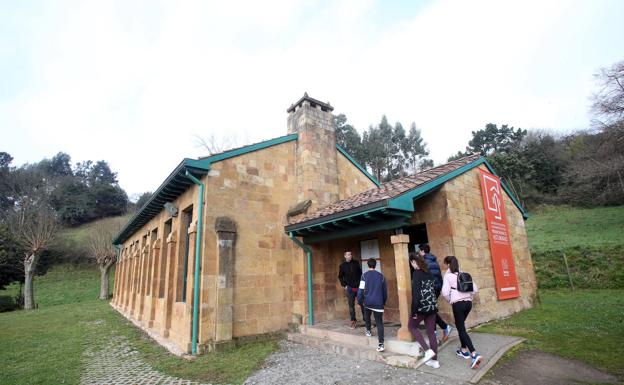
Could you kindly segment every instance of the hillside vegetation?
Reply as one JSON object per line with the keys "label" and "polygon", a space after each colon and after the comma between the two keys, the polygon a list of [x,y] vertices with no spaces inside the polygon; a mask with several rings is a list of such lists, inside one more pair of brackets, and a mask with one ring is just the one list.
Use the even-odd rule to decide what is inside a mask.
{"label": "hillside vegetation", "polygon": [[563,255],[566,255],[573,283],[576,288],[624,288],[624,206],[585,209],[565,207],[547,208],[532,214],[525,224],[539,286],[545,288],[571,287],[565,267]]}

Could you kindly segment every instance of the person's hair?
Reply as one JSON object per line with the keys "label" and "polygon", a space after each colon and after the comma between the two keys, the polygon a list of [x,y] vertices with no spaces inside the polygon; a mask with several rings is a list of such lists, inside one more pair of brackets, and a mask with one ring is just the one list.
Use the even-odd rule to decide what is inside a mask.
{"label": "person's hair", "polygon": [[367,264],[369,268],[374,269],[376,266],[376,259],[372,258],[370,259],[368,259]]}
{"label": "person's hair", "polygon": [[429,269],[424,259],[424,257],[416,253],[410,251],[409,255],[409,259],[410,263],[413,261],[415,261],[419,269],[423,271],[428,273]]}
{"label": "person's hair", "polygon": [[418,247],[426,253],[430,253],[430,246],[427,244],[423,244]]}
{"label": "person's hair", "polygon": [[444,263],[448,265],[452,273],[458,273],[459,271],[459,264],[457,258],[454,256],[448,256],[444,258]]}

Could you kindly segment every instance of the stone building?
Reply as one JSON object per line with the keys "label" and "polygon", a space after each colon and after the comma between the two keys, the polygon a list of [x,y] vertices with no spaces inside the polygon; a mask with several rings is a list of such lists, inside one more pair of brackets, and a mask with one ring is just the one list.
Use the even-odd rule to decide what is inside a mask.
{"label": "stone building", "polygon": [[[345,250],[351,250],[357,258],[378,258],[390,290],[385,319],[401,323],[398,339],[411,339],[405,332],[410,297],[407,252],[417,244],[428,242],[441,263],[445,255],[456,255],[480,286],[473,312],[468,321],[474,324],[505,316],[531,306],[536,290],[536,283],[524,226],[525,212],[505,187],[502,194],[519,293],[515,299],[498,300],[479,177],[481,170],[494,173],[485,158],[469,156],[417,174],[381,184],[336,144],[331,106],[306,95],[288,109],[288,131],[286,136],[198,159],[184,159],[154,193],[152,197],[123,228],[114,241],[120,252],[116,273],[112,306],[164,344],[180,352],[203,352],[241,337],[282,331],[299,325],[348,318],[348,308],[336,274]],[[449,307],[442,304],[441,310],[449,313]]]}

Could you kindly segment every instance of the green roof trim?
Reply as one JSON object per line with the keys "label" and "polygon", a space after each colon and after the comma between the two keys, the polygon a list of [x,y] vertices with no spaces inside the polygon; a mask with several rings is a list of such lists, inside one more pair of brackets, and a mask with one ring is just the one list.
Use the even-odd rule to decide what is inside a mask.
{"label": "green roof trim", "polygon": [[[324,240],[337,239],[334,235],[327,234],[323,235],[323,231],[331,230],[334,234],[337,230],[328,228],[328,225],[355,222],[368,215],[383,212],[386,217],[397,217],[388,220],[394,225],[401,223],[401,213],[410,213],[414,211],[414,200],[427,194],[452,179],[480,165],[484,164],[491,173],[496,175],[493,168],[483,156],[451,172],[393,198],[379,201],[353,209],[298,224],[285,226],[285,231],[293,232],[299,236],[303,236],[306,242],[312,243]],[[381,230],[390,228],[382,225],[378,226],[371,222],[365,223],[352,223],[354,227],[339,231],[343,235],[356,234],[358,225],[362,225],[367,229]],[[528,219],[528,214],[505,183],[501,180],[502,187],[522,214],[524,219]],[[383,217],[378,219],[383,220]]]}
{"label": "green roof trim", "polygon": [[204,162],[213,163],[242,155],[284,143],[297,140],[298,138],[298,134],[291,134],[288,135],[253,144],[239,148],[227,151],[200,159],[199,162]]}
{"label": "green roof trim", "polygon": [[298,137],[297,133],[284,136],[246,146],[199,159],[193,159],[185,158],[172,172],[152,195],[146,204],[138,210],[136,214],[132,217],[113,240],[113,244],[120,244],[124,242],[139,229],[162,211],[164,203],[172,201],[178,197],[194,184],[184,175],[187,171],[195,177],[200,177],[207,174],[211,167],[211,164],[220,161],[256,151],[280,144],[296,140]]}
{"label": "green roof trim", "polygon": [[113,240],[113,244],[121,244],[144,225],[163,210],[163,204],[174,200],[186,191],[194,183],[184,175],[187,172],[195,176],[200,177],[208,173],[209,169],[209,164],[203,164],[196,160],[185,158],[170,174],[149,199],[126,224]]}
{"label": "green roof trim", "polygon": [[[484,164],[492,174],[497,175],[492,167],[483,156],[476,160],[457,169],[443,176],[416,188],[408,191],[397,197],[390,199],[388,207],[391,208],[410,211],[414,211],[413,200],[440,186],[450,180],[482,164]],[[501,179],[501,185],[507,194],[522,214],[524,219],[528,219],[528,214],[505,183]]]}
{"label": "green roof trim", "polygon": [[366,176],[378,187],[380,186],[380,183],[376,178],[366,171],[366,169],[361,165],[347,153],[345,149],[340,146],[341,145],[336,144],[336,147],[341,154],[343,155],[355,166]]}

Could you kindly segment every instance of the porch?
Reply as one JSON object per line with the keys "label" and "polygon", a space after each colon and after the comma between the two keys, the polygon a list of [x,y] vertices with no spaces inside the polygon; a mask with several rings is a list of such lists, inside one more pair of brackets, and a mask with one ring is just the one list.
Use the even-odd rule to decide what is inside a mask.
{"label": "porch", "polygon": [[[418,344],[404,341],[397,338],[397,334],[400,324],[393,322],[384,322],[386,352],[376,352],[377,342],[376,326],[372,328],[373,337],[365,337],[363,323],[358,322],[358,328],[350,329],[348,323],[343,320],[332,320],[303,326],[300,332],[289,333],[287,337],[290,341],[313,347],[323,351],[351,357],[357,360],[366,360],[379,362],[388,365],[416,369],[421,372],[433,374],[455,380],[476,383],[489,371],[508,350],[523,342],[524,338],[488,334],[484,333],[470,332],[473,342],[480,347],[479,351],[485,358],[479,369],[475,370],[469,368],[469,361],[456,356],[455,351],[459,343],[457,334],[454,329],[447,342],[438,346],[438,359],[441,365],[441,369],[434,369],[422,363],[419,356],[421,353]],[[421,330],[426,340],[426,334]]]}

